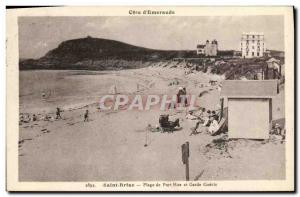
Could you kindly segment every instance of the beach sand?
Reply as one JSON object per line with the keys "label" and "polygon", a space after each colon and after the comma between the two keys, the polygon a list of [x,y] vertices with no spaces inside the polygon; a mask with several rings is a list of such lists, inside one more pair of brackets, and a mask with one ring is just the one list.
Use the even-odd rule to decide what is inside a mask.
{"label": "beach sand", "polygon": [[[218,109],[220,96],[220,92],[216,88],[209,85],[208,81],[213,78],[222,82],[222,77],[200,73],[184,74],[184,70],[175,68],[150,67],[134,70],[108,71],[56,71],[50,70],[20,71],[20,113],[42,116],[48,114],[54,117],[56,107],[63,109],[62,115],[63,119],[47,121],[41,120],[21,124],[19,132],[19,181],[168,181],[185,180],[185,167],[182,162],[181,151],[181,145],[189,140],[190,145],[190,180],[272,180],[285,178],[285,143],[275,139],[261,141],[244,139],[225,141],[218,145],[211,143],[215,139],[225,137],[224,134],[217,136],[211,136],[206,133],[204,128],[200,129],[202,133],[190,136],[190,128],[195,125],[195,121],[185,119],[186,112],[172,112],[171,119],[179,118],[182,129],[173,133],[150,132],[147,128],[148,123],[153,126],[158,125],[159,115],[163,113],[158,109],[143,111],[136,110],[102,111],[98,109],[100,96],[109,93],[109,88],[115,84],[119,93],[131,95],[139,94],[143,95],[158,94],[176,94],[179,86],[186,86],[188,94],[199,95],[200,91],[209,91],[199,99],[200,106],[214,110]],[[276,99],[273,109],[274,116],[277,120],[284,118],[284,106],[281,106],[284,90]],[[83,122],[83,114],[87,108],[90,113],[89,122]],[[174,80],[178,80],[180,84],[169,86]],[[140,87],[137,93],[137,82]],[[44,92],[45,96],[41,96]]]}

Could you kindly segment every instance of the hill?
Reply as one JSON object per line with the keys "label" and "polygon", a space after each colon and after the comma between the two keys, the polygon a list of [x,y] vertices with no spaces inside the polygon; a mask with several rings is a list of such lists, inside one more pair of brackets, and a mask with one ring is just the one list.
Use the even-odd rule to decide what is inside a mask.
{"label": "hill", "polygon": [[[175,58],[185,58],[194,57],[197,53],[193,51],[159,50],[145,48],[136,46],[113,40],[89,37],[65,41],[61,43],[58,47],[48,52],[46,55],[39,59],[32,59],[20,60],[20,69],[82,69],[105,70],[113,67],[132,68],[143,67],[145,64],[136,65],[132,66],[129,62],[136,61],[156,61],[167,60]],[[108,61],[110,64],[106,65]]]}

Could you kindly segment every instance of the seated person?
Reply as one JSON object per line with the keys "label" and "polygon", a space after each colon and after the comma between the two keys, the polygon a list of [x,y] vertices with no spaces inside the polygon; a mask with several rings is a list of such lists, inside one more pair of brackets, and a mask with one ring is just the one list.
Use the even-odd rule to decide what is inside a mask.
{"label": "seated person", "polygon": [[176,126],[180,127],[179,120],[179,118],[178,118],[174,121],[169,121],[169,115],[160,115],[159,122],[161,127],[164,128],[170,128],[172,129],[176,127]]}
{"label": "seated person", "polygon": [[205,116],[206,109],[204,108],[200,108],[200,110],[195,112],[194,115],[200,119],[200,120],[204,120],[203,119]]}
{"label": "seated person", "polygon": [[194,116],[198,117],[199,121],[196,123],[195,127],[191,128],[192,132],[190,135],[196,134],[196,130],[197,130],[200,124],[202,124],[202,126],[207,126],[205,125],[209,124],[209,120],[210,110],[207,111],[207,113],[205,113],[206,109],[205,108],[201,108],[203,109],[201,110],[199,115],[195,116],[197,115]]}
{"label": "seated person", "polygon": [[170,128],[174,128],[177,127],[175,126],[180,127],[179,120],[179,118],[178,118],[174,121],[169,121],[169,126]]}
{"label": "seated person", "polygon": [[20,122],[24,122],[24,116],[22,115],[21,114],[19,120],[20,118]]}
{"label": "seated person", "polygon": [[34,114],[33,113],[32,121],[37,121],[37,116]]}
{"label": "seated person", "polygon": [[209,127],[208,130],[209,133],[212,134],[219,130],[219,125],[217,120],[215,116],[211,116],[210,118],[210,122],[211,122]]}
{"label": "seated person", "polygon": [[199,119],[198,118],[198,117],[194,115],[193,111],[191,109],[186,116],[186,119],[193,120]]}
{"label": "seated person", "polygon": [[218,121],[219,120],[219,116],[217,115],[215,111],[212,111],[212,115],[210,116],[214,117],[214,119]]}
{"label": "seated person", "polygon": [[211,112],[212,111],[208,110],[203,119],[204,121],[202,125],[208,127],[210,126],[210,122]]}

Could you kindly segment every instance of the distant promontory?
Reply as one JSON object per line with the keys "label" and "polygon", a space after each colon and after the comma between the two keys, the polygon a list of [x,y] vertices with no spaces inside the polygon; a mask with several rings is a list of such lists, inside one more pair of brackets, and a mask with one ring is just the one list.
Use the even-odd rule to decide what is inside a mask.
{"label": "distant promontory", "polygon": [[19,66],[20,70],[29,69],[83,69],[100,70],[117,69],[113,67],[121,67],[125,69],[138,68],[139,64],[130,64],[127,62],[154,61],[169,60],[175,58],[191,58],[196,56],[196,51],[192,50],[158,50],[135,46],[118,41],[99,38],[94,38],[89,36],[84,38],[69,40],[63,42],[56,48],[50,51],[44,56],[38,59],[26,59],[20,60]]}

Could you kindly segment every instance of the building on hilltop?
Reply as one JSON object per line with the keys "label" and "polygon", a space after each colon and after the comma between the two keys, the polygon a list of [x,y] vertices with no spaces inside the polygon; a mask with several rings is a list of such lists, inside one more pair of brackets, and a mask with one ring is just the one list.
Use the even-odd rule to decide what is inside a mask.
{"label": "building on hilltop", "polygon": [[205,53],[205,45],[198,44],[197,47],[197,55],[204,55]]}
{"label": "building on hilltop", "polygon": [[214,40],[210,43],[209,44],[209,40],[206,41],[205,50],[205,56],[217,56],[218,46],[218,42],[215,40]]}
{"label": "building on hilltop", "polygon": [[266,47],[264,35],[263,33],[256,33],[252,32],[250,33],[243,33],[241,38],[240,47],[240,48],[242,52],[242,56],[243,58],[247,58],[262,57],[263,56],[265,51],[266,51]]}
{"label": "building on hilltop", "polygon": [[205,45],[199,44],[197,46],[197,55],[213,56],[217,56],[218,50],[218,42],[215,40],[214,40],[211,42],[208,41],[210,40],[207,40]]}

